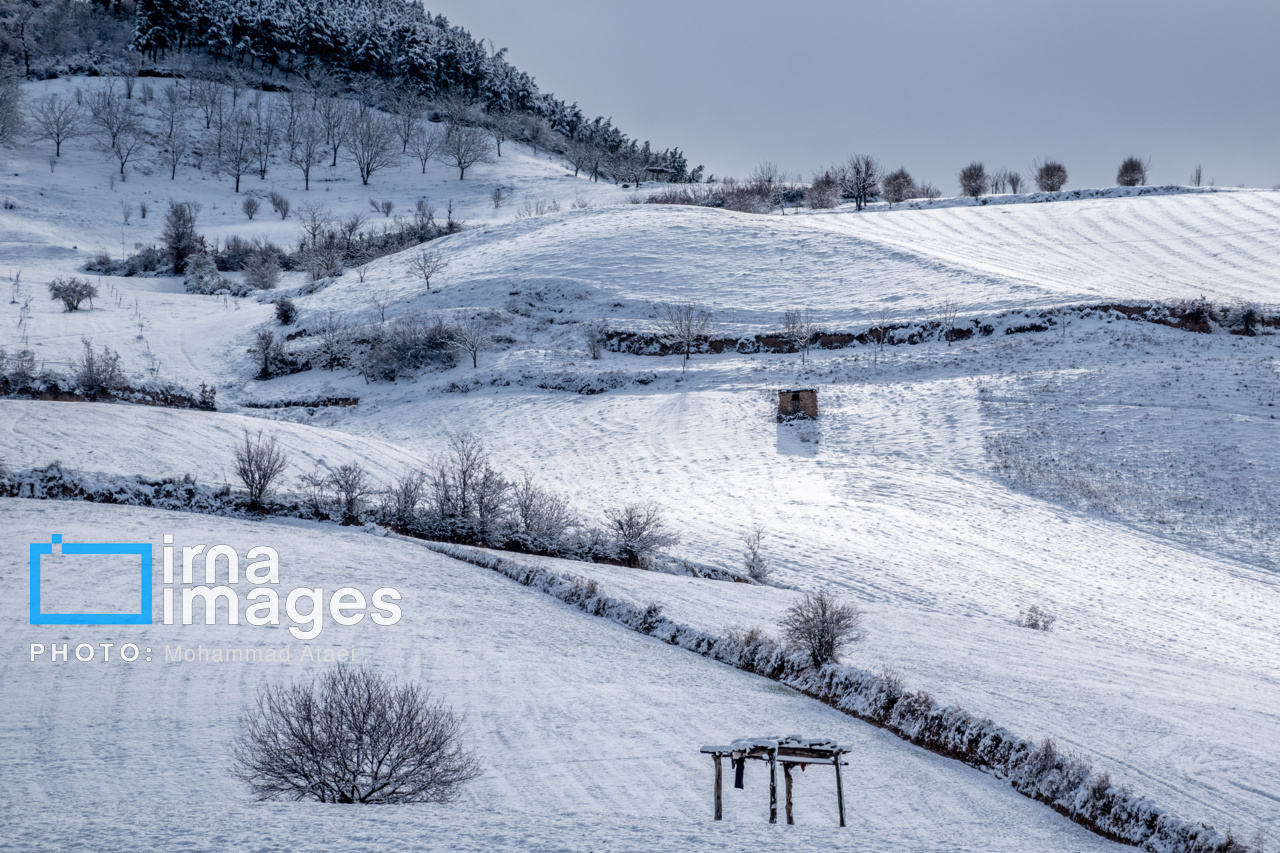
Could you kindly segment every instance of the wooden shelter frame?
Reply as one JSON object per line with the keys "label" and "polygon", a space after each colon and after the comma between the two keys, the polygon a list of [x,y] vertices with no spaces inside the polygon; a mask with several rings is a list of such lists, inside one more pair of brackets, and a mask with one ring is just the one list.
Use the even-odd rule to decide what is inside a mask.
{"label": "wooden shelter frame", "polygon": [[769,764],[770,794],[769,822],[776,825],[778,816],[778,794],[777,765],[782,764],[785,789],[785,815],[788,826],[794,824],[792,802],[792,769],[796,765],[829,765],[834,766],[839,825],[846,827],[841,767],[849,763],[840,758],[849,751],[834,741],[790,735],[785,737],[771,737],[739,739],[726,746],[703,746],[699,752],[712,756],[714,764],[714,820],[722,820],[723,759],[728,757],[733,765],[750,759],[765,761]]}

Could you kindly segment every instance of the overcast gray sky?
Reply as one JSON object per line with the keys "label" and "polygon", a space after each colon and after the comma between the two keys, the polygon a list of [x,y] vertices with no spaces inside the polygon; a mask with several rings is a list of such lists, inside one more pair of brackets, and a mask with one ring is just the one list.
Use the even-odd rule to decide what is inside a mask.
{"label": "overcast gray sky", "polygon": [[1069,187],[1112,185],[1118,161],[1131,152],[1152,159],[1151,181],[1184,184],[1197,161],[1221,185],[1274,186],[1280,175],[1280,3],[1245,0],[1215,2],[1095,0],[1047,3],[1034,0],[790,0],[648,0],[642,4],[594,0],[427,0],[428,8],[509,50],[511,62],[534,76],[542,89],[579,104],[588,116],[607,115],[631,136],[680,147],[714,173],[744,175],[763,159],[804,174],[856,151],[874,153],[890,169],[900,165],[952,195],[960,167],[973,159],[1026,172],[1037,157],[1058,157],[1070,171]]}

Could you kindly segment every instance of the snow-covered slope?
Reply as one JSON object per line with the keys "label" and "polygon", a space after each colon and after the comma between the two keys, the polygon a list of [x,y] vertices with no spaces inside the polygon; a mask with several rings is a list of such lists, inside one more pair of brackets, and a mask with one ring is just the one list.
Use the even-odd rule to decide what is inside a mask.
{"label": "snow-covered slope", "polygon": [[[304,645],[279,628],[239,626],[35,628],[25,624],[25,562],[10,553],[0,561],[5,698],[0,707],[0,781],[23,808],[5,828],[3,843],[14,849],[168,849],[185,844],[225,848],[294,846],[304,826],[308,849],[349,850],[354,845],[464,849],[625,850],[637,842],[673,848],[728,849],[774,843],[938,850],[1098,850],[1117,849],[988,776],[928,753],[763,679],[751,677],[580,612],[482,569],[442,557],[418,545],[312,525],[247,523],[126,508],[0,501],[6,529],[16,542],[45,541],[52,530],[70,541],[147,541],[172,531],[177,545],[220,541],[240,550],[267,543],[281,552],[281,586],[393,586],[403,594],[404,619],[396,626],[328,626],[311,648],[353,650],[357,662],[427,685],[466,717],[469,739],[487,768],[455,807],[251,806],[227,768],[237,718],[263,682],[311,677],[323,665],[302,662]],[[724,826],[710,822],[711,762],[697,749],[738,735],[796,729],[836,738],[853,748],[845,779],[850,826],[836,828],[832,779],[813,766],[796,780],[796,831],[767,826],[768,786],[754,767],[742,792],[728,789]],[[30,663],[25,653],[28,642],[62,642],[134,642],[154,650],[151,662]],[[164,649],[180,644],[186,648],[291,647],[291,663],[164,662]]]}

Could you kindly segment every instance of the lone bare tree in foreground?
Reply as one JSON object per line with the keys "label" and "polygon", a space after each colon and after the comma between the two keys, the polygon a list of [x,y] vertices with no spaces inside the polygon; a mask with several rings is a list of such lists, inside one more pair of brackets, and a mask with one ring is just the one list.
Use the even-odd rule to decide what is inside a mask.
{"label": "lone bare tree in foreground", "polygon": [[690,359],[693,345],[708,334],[712,326],[713,318],[712,311],[690,302],[660,304],[657,310],[658,333],[668,344],[683,352],[682,374],[686,368]]}
{"label": "lone bare tree in foreground", "polygon": [[246,428],[243,443],[235,449],[235,471],[247,490],[251,506],[259,506],[269,496],[288,465],[288,456],[278,444],[274,436],[264,438],[261,430],[253,437]]}
{"label": "lone bare tree in foreground", "polygon": [[789,608],[780,623],[783,638],[789,646],[807,654],[815,668],[820,668],[826,664],[835,661],[842,650],[866,636],[861,628],[862,612],[852,605],[842,605],[829,593],[821,591],[808,594]]}
{"label": "lone bare tree in foreground", "polygon": [[472,752],[462,745],[462,721],[441,701],[433,698],[429,691],[414,684],[398,685],[380,673],[361,667],[338,665],[311,682],[267,687],[259,691],[256,704],[242,719],[243,728],[234,746],[235,775],[250,786],[257,800],[312,800],[328,803],[398,804],[403,803],[446,803],[456,798],[463,784],[481,775],[481,765]]}

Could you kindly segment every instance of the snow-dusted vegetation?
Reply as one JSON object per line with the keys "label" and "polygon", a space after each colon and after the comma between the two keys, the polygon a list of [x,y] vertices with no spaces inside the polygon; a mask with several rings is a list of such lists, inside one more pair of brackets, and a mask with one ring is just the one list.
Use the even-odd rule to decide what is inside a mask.
{"label": "snow-dusted vegetation", "polygon": [[[1280,192],[1147,184],[1147,160],[1126,157],[1113,188],[1076,188],[1065,163],[1039,160],[1027,174],[958,161],[955,185],[940,188],[860,153],[799,180],[766,163],[745,179],[707,181],[678,148],[652,146],[540,89],[498,49],[422,7],[386,0],[194,4],[136,4],[8,3],[0,12],[7,63],[0,91],[0,517],[16,543],[0,559],[0,631],[11,651],[0,660],[0,775],[20,813],[4,836],[16,848],[170,848],[194,834],[212,846],[349,848],[354,844],[492,849],[820,849],[856,842],[879,849],[1267,851],[1280,833],[1277,545],[1280,418]],[[162,539],[276,548],[288,586],[332,596],[323,639],[295,642],[286,619],[252,622],[229,565],[226,608],[146,626],[29,625],[28,548],[61,532],[68,542],[154,542],[154,596],[177,592],[163,576]],[[763,778],[728,792],[724,823],[711,821],[712,766],[697,748],[765,731],[798,732],[847,746],[849,828],[838,829],[825,783],[797,774],[796,826],[767,826]],[[409,774],[420,795],[383,794],[375,761],[286,781],[277,736],[296,717],[336,735],[453,751],[456,785]],[[164,656],[177,649],[293,649],[270,667]],[[149,647],[152,662],[76,662],[79,643]],[[342,615],[373,589],[397,591],[397,622]],[[287,792],[328,802],[387,801],[384,812],[252,799]],[[779,409],[791,392],[814,392],[816,420]],[[47,599],[92,605],[50,571]],[[437,727],[439,737],[405,738],[397,712]]]}

